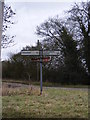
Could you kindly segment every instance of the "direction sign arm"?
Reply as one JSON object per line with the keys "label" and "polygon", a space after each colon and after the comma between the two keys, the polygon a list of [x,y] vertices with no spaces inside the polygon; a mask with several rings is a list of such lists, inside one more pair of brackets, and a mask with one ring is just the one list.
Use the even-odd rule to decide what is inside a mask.
{"label": "direction sign arm", "polygon": [[39,55],[39,51],[21,51],[21,55],[27,55],[34,56],[34,55],[38,56]]}
{"label": "direction sign arm", "polygon": [[60,55],[60,51],[43,51],[43,55],[48,56],[56,56]]}

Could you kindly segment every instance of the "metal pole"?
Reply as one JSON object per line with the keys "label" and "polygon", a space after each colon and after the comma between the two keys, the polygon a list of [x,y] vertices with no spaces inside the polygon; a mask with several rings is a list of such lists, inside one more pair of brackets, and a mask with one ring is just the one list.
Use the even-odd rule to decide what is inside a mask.
{"label": "metal pole", "polygon": [[40,93],[42,96],[42,62],[40,62]]}
{"label": "metal pole", "polygon": [[39,80],[38,77],[38,70],[39,72],[38,68],[39,66],[38,65],[38,61],[37,63],[37,82]]}
{"label": "metal pole", "polygon": [[[42,96],[42,53],[43,55],[42,47],[40,47],[39,41],[39,39],[37,43],[40,55],[40,93]],[[38,72],[38,68],[37,66],[37,70]],[[38,74],[37,77],[38,79]],[[38,64],[37,65],[38,67]]]}
{"label": "metal pole", "polygon": [[[39,63],[37,61],[37,82],[39,79],[39,74],[38,76],[39,72]],[[37,42],[37,48],[39,51],[39,39]]]}
{"label": "metal pole", "polygon": [[44,51],[40,50],[40,93],[42,96],[42,52]]}

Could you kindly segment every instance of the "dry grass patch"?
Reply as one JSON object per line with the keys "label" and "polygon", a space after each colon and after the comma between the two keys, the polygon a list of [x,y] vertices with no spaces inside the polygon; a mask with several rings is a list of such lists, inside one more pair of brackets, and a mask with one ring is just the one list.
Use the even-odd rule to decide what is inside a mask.
{"label": "dry grass patch", "polygon": [[39,89],[36,87],[32,86],[24,87],[26,88],[20,87],[13,87],[8,84],[3,83],[2,88],[2,96],[6,96],[19,95],[34,95],[32,94],[37,95],[41,94],[40,93]]}

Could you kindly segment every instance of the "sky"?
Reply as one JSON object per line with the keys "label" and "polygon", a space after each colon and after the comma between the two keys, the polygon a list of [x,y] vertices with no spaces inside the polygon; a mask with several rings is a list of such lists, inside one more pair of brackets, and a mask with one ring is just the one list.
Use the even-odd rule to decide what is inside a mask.
{"label": "sky", "polygon": [[[48,0],[50,2],[46,2],[47,0],[42,2],[39,0],[37,0],[39,2],[35,2],[37,1],[35,0],[28,0],[28,2],[25,2],[25,0],[19,0],[19,2],[11,2],[11,0],[6,0],[6,4],[12,7],[13,11],[17,14],[11,19],[15,21],[15,24],[11,26],[11,27],[7,32],[7,34],[12,35],[10,36],[15,35],[14,42],[15,45],[8,48],[2,49],[1,52],[1,59],[4,60],[9,59],[11,55],[17,53],[21,51],[23,47],[25,47],[27,45],[35,45],[38,39],[41,39],[35,34],[36,30],[37,25],[38,26],[50,17],[56,17],[54,16],[59,15],[62,19],[65,15],[65,11],[70,9],[75,1],[76,2],[78,1],[74,0],[68,0],[68,2],[65,1],[67,0],[63,0],[63,2],[59,0],[57,1],[59,2],[55,2],[55,0]],[[80,0],[78,0],[79,3]]]}

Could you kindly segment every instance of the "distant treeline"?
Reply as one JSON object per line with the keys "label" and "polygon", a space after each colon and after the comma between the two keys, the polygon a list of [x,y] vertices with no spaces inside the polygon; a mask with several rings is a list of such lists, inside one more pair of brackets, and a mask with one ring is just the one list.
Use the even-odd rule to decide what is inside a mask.
{"label": "distant treeline", "polygon": [[[2,75],[3,79],[8,79],[21,80],[36,81],[40,81],[40,65],[38,61],[38,63],[36,62],[31,61],[31,58],[33,57],[27,56],[21,56],[21,53],[19,53],[14,55],[10,58],[11,59],[7,61],[3,61],[2,64]],[[88,84],[88,76],[85,70],[82,67],[82,70],[78,71],[79,70],[75,71],[74,68],[72,71],[68,70],[65,66],[59,66],[59,62],[57,57],[57,60],[56,57],[53,57],[50,62],[43,62],[43,81],[46,82],[51,82],[65,84]],[[33,49],[33,50],[38,48],[36,47],[31,47],[27,46],[27,47],[23,49],[26,50],[30,48],[30,50]]]}

